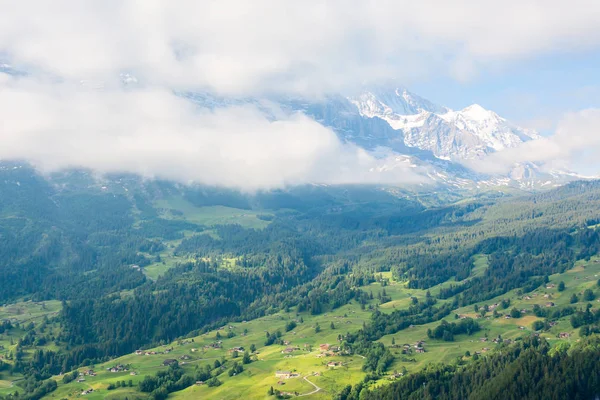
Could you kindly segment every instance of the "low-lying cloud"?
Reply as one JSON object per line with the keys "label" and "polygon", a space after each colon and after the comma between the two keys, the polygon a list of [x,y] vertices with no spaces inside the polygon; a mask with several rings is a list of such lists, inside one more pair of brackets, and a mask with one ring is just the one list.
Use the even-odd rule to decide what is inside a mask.
{"label": "low-lying cloud", "polygon": [[6,75],[0,79],[0,108],[3,113],[0,158],[27,159],[40,169],[48,172],[71,167],[86,167],[101,172],[133,172],[144,176],[235,187],[247,190],[262,189],[308,183],[348,184],[353,183],[418,183],[422,178],[411,169],[402,167],[383,173],[375,171],[382,162],[356,146],[342,143],[334,132],[300,113],[285,114],[278,109],[279,119],[274,121],[253,105],[235,106],[213,109],[199,108],[168,90],[145,88],[125,90],[116,87],[97,90],[67,83],[44,83],[28,78],[11,78]]}
{"label": "low-lying cloud", "polygon": [[588,109],[577,112],[573,112],[565,115],[559,123],[555,133],[550,136],[533,141],[526,142],[517,147],[506,149],[500,152],[493,153],[483,159],[472,162],[468,165],[479,171],[489,173],[507,173],[517,163],[533,162],[539,164],[546,171],[569,169],[579,171],[596,176],[600,175],[600,166],[598,162],[598,154],[600,150],[600,109]]}

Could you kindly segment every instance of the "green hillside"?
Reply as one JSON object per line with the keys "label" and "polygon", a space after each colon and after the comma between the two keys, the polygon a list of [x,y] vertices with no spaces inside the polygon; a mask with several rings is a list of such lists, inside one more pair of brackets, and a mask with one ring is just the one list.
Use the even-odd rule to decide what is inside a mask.
{"label": "green hillside", "polygon": [[[100,181],[86,174],[43,178],[27,168],[1,170],[0,213],[0,282],[0,397],[29,399],[52,398],[245,398],[294,397],[355,399],[402,389],[434,368],[447,368],[458,378],[464,369],[535,339],[543,346],[566,351],[566,363],[582,342],[594,339],[600,331],[600,314],[597,310],[600,244],[599,226],[600,183],[580,182],[542,193],[496,196],[453,193],[423,202],[419,195],[383,187],[308,187],[251,194],[206,187],[189,187],[119,175]],[[440,379],[426,386],[441,391],[446,383]],[[162,365],[167,360],[177,360],[177,366]]]}

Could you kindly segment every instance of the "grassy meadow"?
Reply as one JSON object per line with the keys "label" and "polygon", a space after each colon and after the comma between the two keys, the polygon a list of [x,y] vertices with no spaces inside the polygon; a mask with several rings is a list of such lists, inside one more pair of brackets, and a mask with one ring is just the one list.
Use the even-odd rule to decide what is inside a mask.
{"label": "grassy meadow", "polygon": [[[155,205],[161,213],[161,218],[177,220],[183,220],[209,228],[200,234],[212,235],[218,239],[216,233],[210,228],[217,225],[238,224],[245,228],[264,229],[271,222],[258,217],[272,215],[263,211],[259,212],[251,210],[233,208],[224,206],[215,206],[197,207],[181,197],[173,197],[157,201]],[[177,240],[164,241],[166,248],[160,254],[160,260],[141,269],[148,278],[155,280],[179,262],[192,261],[187,258],[174,255],[174,249],[181,243],[181,239]],[[222,267],[227,268],[234,266],[234,260],[223,258]],[[185,238],[199,233],[183,231]]]}
{"label": "grassy meadow", "polygon": [[238,224],[246,228],[261,229],[269,225],[270,222],[259,218],[260,215],[271,215],[263,211],[258,211],[234,208],[223,206],[209,206],[197,207],[181,197],[173,197],[157,201],[155,205],[162,213],[161,217],[171,219],[184,219],[190,222],[208,226],[234,224]]}
{"label": "grassy meadow", "polygon": [[[186,371],[192,372],[198,367],[220,360],[225,361],[225,368],[218,378],[223,384],[215,388],[197,384],[170,395],[173,399],[195,399],[200,398],[223,399],[265,399],[270,386],[283,392],[297,393],[311,399],[327,399],[348,384],[354,384],[364,378],[365,374],[361,369],[363,361],[359,355],[345,356],[321,356],[320,344],[338,344],[338,334],[356,331],[368,322],[372,311],[363,309],[354,301],[331,312],[315,316],[306,312],[296,313],[294,309],[245,322],[232,322],[220,329],[153,349],[144,350],[160,353],[172,347],[169,354],[143,355],[127,355],[103,364],[92,366],[98,376],[85,378],[85,382],[61,383],[58,376],[59,388],[52,395],[57,398],[78,398],[82,391],[93,388],[94,392],[85,396],[90,399],[113,398],[134,398],[143,394],[134,391],[137,384],[146,375],[152,375],[165,368],[162,364],[165,359],[175,358]],[[596,258],[586,262],[579,262],[568,272],[551,276],[548,286],[525,295],[516,290],[477,306],[500,304],[504,298],[512,302],[507,309],[496,308],[500,314],[508,314],[513,307],[530,310],[520,318],[493,317],[490,311],[485,317],[478,316],[473,306],[458,309],[446,318],[450,323],[456,319],[455,314],[477,318],[482,330],[471,336],[458,334],[453,342],[429,340],[426,330],[435,328],[440,322],[417,326],[380,338],[381,342],[390,348],[396,359],[389,371],[416,371],[431,363],[467,360],[466,353],[483,355],[497,346],[492,340],[499,336],[513,340],[532,333],[532,323],[539,319],[530,312],[535,303],[544,307],[548,301],[554,302],[555,306],[568,305],[572,293],[580,294],[587,288],[595,289],[600,272],[600,263]],[[383,277],[390,279],[390,283],[384,287],[379,283],[373,283],[361,289],[374,294],[375,300],[370,301],[369,308],[378,307],[383,313],[408,307],[411,295],[423,299],[427,292],[406,288],[406,283],[392,281],[390,273],[383,273]],[[249,349],[253,343],[257,349],[251,364],[245,365],[242,373],[231,377],[226,373],[234,360],[229,350],[234,347]],[[563,318],[547,332],[540,334],[555,343],[578,340],[578,333],[571,328],[568,318]],[[276,345],[264,346],[266,331],[273,332],[280,329],[289,345]],[[402,345],[414,343],[424,339],[426,352],[422,354],[402,354]],[[488,265],[485,255],[474,257],[473,276],[482,274]],[[279,369],[298,373],[297,378],[281,379],[274,376]],[[110,383],[131,381],[134,388],[107,389]],[[105,369],[120,364],[128,366],[128,372],[112,373]],[[384,290],[392,300],[383,304],[377,304],[377,294]],[[298,326],[286,333],[285,325],[292,320],[298,321]],[[222,340],[222,348],[216,349],[207,347],[218,340]],[[334,368],[326,366],[329,361],[340,361],[343,365]],[[281,352],[289,346],[300,348],[289,354]],[[565,283],[566,289],[560,293],[557,288],[560,281]],[[558,339],[560,332],[569,332],[570,338]],[[382,379],[374,385],[386,384],[390,379]],[[434,296],[443,284],[431,289]],[[226,338],[229,331],[236,335],[231,338]],[[315,328],[318,324],[322,330],[317,333]],[[241,363],[241,352],[236,360]],[[313,384],[320,389],[316,393]]]}
{"label": "grassy meadow", "polygon": [[[38,327],[46,318],[50,318],[57,315],[61,308],[61,301],[46,301],[40,302],[26,301],[5,305],[0,307],[0,321],[10,321],[13,326],[18,327],[7,332],[0,334],[0,361],[11,363],[14,361],[9,356],[15,352],[18,342],[27,332],[28,327],[31,323]],[[7,372],[0,371],[0,395],[13,393],[20,388],[15,387],[15,383],[22,379],[22,375],[16,374],[9,375]],[[54,343],[46,343],[35,348],[50,350],[57,350],[60,348]],[[58,325],[51,322],[45,325],[45,329],[58,333],[60,329]],[[24,349],[23,359],[28,359],[32,357],[34,349]]]}

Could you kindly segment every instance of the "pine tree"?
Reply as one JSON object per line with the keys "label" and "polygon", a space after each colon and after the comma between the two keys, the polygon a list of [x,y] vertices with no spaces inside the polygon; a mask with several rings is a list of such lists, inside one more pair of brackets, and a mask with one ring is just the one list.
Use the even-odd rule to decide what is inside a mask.
{"label": "pine tree", "polygon": [[579,301],[578,297],[575,293],[571,296],[570,303],[572,304],[577,303]]}
{"label": "pine tree", "polygon": [[592,290],[590,289],[586,289],[584,293],[584,300],[587,301],[593,301],[595,298],[595,296]]}

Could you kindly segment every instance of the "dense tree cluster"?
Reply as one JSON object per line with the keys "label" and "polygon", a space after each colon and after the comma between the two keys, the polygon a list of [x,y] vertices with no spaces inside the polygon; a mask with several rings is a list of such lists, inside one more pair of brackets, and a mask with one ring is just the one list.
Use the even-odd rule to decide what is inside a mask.
{"label": "dense tree cluster", "polygon": [[471,318],[466,318],[457,323],[454,322],[450,323],[444,320],[434,330],[428,329],[427,336],[432,339],[441,339],[445,341],[453,341],[455,335],[464,334],[471,335],[477,332],[481,329],[479,325],[476,321]]}
{"label": "dense tree cluster", "polygon": [[600,354],[600,339],[596,336],[568,351],[562,348],[552,352],[548,343],[538,337],[532,337],[473,362],[464,367],[452,365],[434,364],[420,372],[412,374],[389,385],[385,385],[373,390],[364,389],[363,385],[346,388],[337,396],[337,400],[370,399],[387,400],[385,399],[469,399],[474,400],[515,399],[588,399],[596,397],[600,390],[600,365],[596,362]]}

